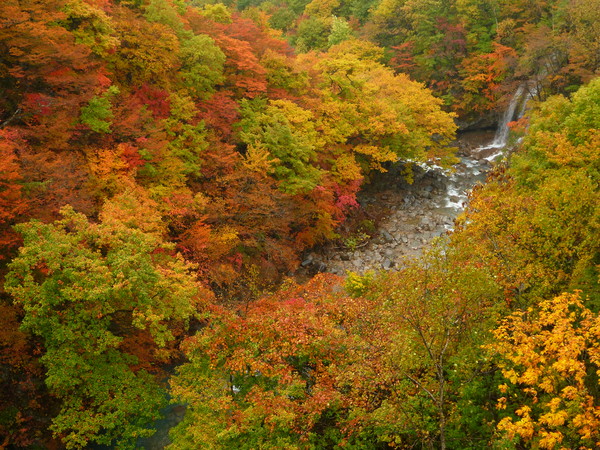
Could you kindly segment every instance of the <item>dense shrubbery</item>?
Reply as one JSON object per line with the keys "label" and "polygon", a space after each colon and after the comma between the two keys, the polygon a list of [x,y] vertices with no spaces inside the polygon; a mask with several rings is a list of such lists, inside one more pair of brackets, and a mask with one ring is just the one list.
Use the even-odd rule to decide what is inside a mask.
{"label": "dense shrubbery", "polygon": [[[184,421],[172,431],[174,447],[251,448],[406,447],[420,445],[475,449],[496,442],[552,447],[553,443],[584,446],[597,438],[597,354],[598,273],[599,81],[593,81],[570,98],[551,97],[535,111],[522,147],[507,167],[496,168],[488,184],[477,189],[455,235],[400,272],[340,279],[321,275],[303,286],[283,278],[296,268],[301,251],[335,236],[336,228],[357,205],[356,195],[366,177],[401,157],[450,165],[454,159],[449,145],[457,126],[439,98],[402,71],[426,82],[458,112],[488,110],[510,78],[530,77],[541,61],[547,66],[538,82],[550,91],[568,91],[598,69],[592,54],[598,41],[586,19],[594,14],[593,2],[575,1],[559,8],[540,2],[538,9],[512,3],[440,2],[240,2],[232,6],[180,0],[115,1],[107,0],[11,0],[0,5],[0,205],[0,336],[2,384],[0,395],[0,445],[86,447],[94,443],[127,446],[151,432],[151,423],[166,398],[165,377],[178,367],[170,388],[175,399],[189,405]],[[554,327],[558,340],[543,347],[529,344],[544,337],[548,327]],[[520,346],[533,358],[522,362],[510,346]],[[569,384],[548,381],[572,372]],[[533,361],[543,352],[545,367]],[[382,47],[355,37],[369,36]],[[559,343],[574,341],[561,353]]]}
{"label": "dense shrubbery", "polygon": [[[343,291],[336,280],[321,275],[305,286],[289,286],[242,309],[239,315],[225,312],[216,315],[212,326],[188,341],[189,363],[184,364],[174,382],[176,396],[189,405],[188,417],[174,432],[175,448],[194,441],[218,448],[254,448],[261,447],[326,448],[334,444],[360,448],[432,446],[457,449],[520,445],[547,448],[591,446],[598,440],[598,344],[599,258],[598,165],[599,161],[597,99],[600,83],[596,80],[569,99],[555,96],[536,110],[521,150],[513,156],[511,167],[497,167],[487,183],[476,190],[456,232],[445,242],[439,242],[428,254],[401,271],[359,276],[350,273]],[[211,421],[198,425],[210,410]]]}

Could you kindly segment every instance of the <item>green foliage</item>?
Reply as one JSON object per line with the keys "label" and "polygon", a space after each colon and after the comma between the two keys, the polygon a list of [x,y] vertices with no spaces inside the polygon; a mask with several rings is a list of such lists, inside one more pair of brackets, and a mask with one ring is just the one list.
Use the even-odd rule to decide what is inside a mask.
{"label": "green foliage", "polygon": [[[464,115],[490,114],[518,79],[537,83],[538,100],[553,92],[570,92],[599,71],[598,0],[545,1],[337,0],[230,1],[196,0],[19,0],[0,6],[0,48],[6,50],[0,63],[0,170],[6,179],[0,188],[1,256],[0,277],[6,277],[0,327],[2,389],[1,446],[48,446],[52,432],[68,448],[133,445],[137,438],[153,433],[148,427],[164,402],[165,369],[180,359],[178,344],[184,340],[188,358],[174,379],[173,394],[188,406],[186,417],[173,433],[174,448],[417,448],[483,448],[491,445],[551,445],[559,430],[565,446],[596,439],[597,423],[573,412],[597,413],[598,389],[590,358],[596,358],[597,314],[600,310],[598,185],[600,181],[600,81],[593,81],[570,98],[552,97],[533,112],[521,149],[472,194],[469,209],[448,243],[436,243],[432,253],[385,274],[348,274],[346,281],[323,275],[300,287],[286,282],[274,295],[269,288],[298,266],[300,252],[326,239],[340,238],[336,228],[354,207],[362,181],[400,159],[452,164],[453,116],[442,111],[443,106]],[[586,370],[576,396],[555,401],[532,392],[531,362],[587,340],[594,343],[573,358]],[[211,283],[221,295],[210,319],[193,322],[194,337],[186,322],[201,310],[199,279]],[[528,307],[529,315],[511,316],[494,343],[489,331],[505,309]],[[364,224],[344,244],[356,249],[373,229]],[[507,378],[506,410],[497,410],[499,377]],[[545,346],[542,353],[517,341],[522,331]],[[554,358],[543,369],[559,380],[569,378],[553,366],[564,359]],[[567,334],[567,311],[585,315]],[[540,323],[540,316],[563,311],[559,321]],[[567,301],[573,289],[582,289],[581,304]],[[8,231],[18,221],[24,245],[18,255],[19,235]],[[536,391],[551,387],[565,394],[563,384],[542,383]],[[191,262],[193,267],[175,253],[175,243]],[[551,308],[539,302],[557,296]]]}
{"label": "green foliage", "polygon": [[351,38],[353,34],[353,32],[348,23],[348,22],[343,19],[334,16],[331,27],[331,32],[328,37],[328,46],[331,47]]}
{"label": "green foliage", "polygon": [[299,24],[296,34],[293,39],[292,42],[299,52],[306,52],[312,50],[326,49],[328,42],[328,35],[330,32],[330,28],[326,22],[322,19],[314,17],[308,17]]}
{"label": "green foliage", "polygon": [[501,268],[499,277],[507,290],[518,292],[517,299],[527,306],[538,299],[557,295],[566,289],[580,288],[594,299],[598,291],[597,266],[600,251],[597,240],[600,224],[599,212],[597,206],[599,172],[599,147],[597,105],[600,83],[595,82],[584,88],[570,101],[561,97],[551,98],[541,106],[532,119],[530,129],[522,148],[511,160],[512,166],[504,173],[500,172],[495,180],[487,184],[472,201],[467,216],[473,223],[464,229],[465,237],[459,236],[464,245],[475,244],[480,250],[474,250],[486,263]]}
{"label": "green foliage", "polygon": [[179,14],[179,13],[172,3],[167,0],[150,0],[145,7],[145,16],[149,22],[156,22],[167,26],[173,30],[177,36],[182,37],[189,34],[184,28],[183,23]]}
{"label": "green foliage", "polygon": [[355,251],[358,247],[363,245],[367,242],[370,237],[370,235],[364,232],[359,231],[343,239],[344,246],[351,251]]}
{"label": "green foliage", "polygon": [[158,251],[169,251],[157,236],[125,226],[116,220],[95,226],[66,206],[62,211],[63,218],[52,225],[33,221],[19,225],[17,230],[23,235],[24,243],[18,257],[12,261],[5,287],[25,312],[22,327],[41,338],[45,348],[41,361],[46,368],[46,383],[51,392],[61,400],[61,410],[53,420],[51,429],[64,443],[67,448],[81,448],[92,442],[107,445],[115,441],[120,445],[130,445],[138,437],[153,434],[147,427],[164,403],[164,395],[158,382],[145,369],[133,369],[140,361],[120,348],[132,329],[146,330],[159,348],[173,339],[168,321],[185,320],[195,314],[198,292],[198,287],[189,274],[190,267],[180,259]]}
{"label": "green foliage", "polygon": [[[381,273],[373,280],[361,285],[358,292],[373,302],[380,319],[371,339],[380,343],[378,367],[373,375],[375,383],[385,383],[389,393],[379,402],[374,401],[364,413],[363,421],[374,428],[380,440],[403,445],[431,445],[445,448],[449,435],[459,436],[468,442],[469,436],[461,435],[455,413],[454,400],[479,372],[481,353],[476,347],[486,338],[486,330],[495,317],[499,290],[489,270],[470,263],[461,252],[438,243],[430,253],[398,272]],[[367,382],[357,383],[355,396],[365,396],[370,389]],[[349,288],[356,290],[356,281]]]}
{"label": "green foliage", "polygon": [[208,98],[214,91],[215,86],[224,80],[223,73],[223,68],[225,60],[225,55],[215,43],[213,39],[205,35],[197,35],[192,37],[188,40],[184,40],[181,45],[180,55],[182,63],[181,72],[181,76],[190,93],[201,99]]}
{"label": "green foliage", "polygon": [[303,109],[289,101],[281,100],[267,102],[265,98],[258,98],[251,101],[247,100],[242,101],[240,111],[242,118],[239,124],[240,128],[240,139],[250,147],[257,149],[265,149],[270,154],[270,158],[274,165],[271,171],[276,178],[281,181],[281,189],[285,192],[291,193],[306,192],[312,190],[319,182],[321,175],[319,170],[310,163],[315,161],[317,136],[311,112]]}
{"label": "green foliage", "polygon": [[208,148],[208,143],[206,139],[207,133],[204,123],[201,122],[196,125],[190,125],[183,123],[174,124],[172,130],[173,138],[169,144],[172,155],[180,160],[183,164],[182,172],[187,176],[199,176],[204,151]]}
{"label": "green foliage", "polygon": [[82,107],[80,118],[81,122],[89,127],[93,131],[99,133],[110,133],[111,120],[113,116],[111,101],[113,97],[119,94],[119,89],[115,86],[110,86],[107,91],[100,96],[93,97],[86,106]]}
{"label": "green foliage", "polygon": [[118,45],[118,41],[114,35],[115,31],[110,19],[104,11],[80,0],[73,0],[66,5],[65,10],[67,17],[64,23],[66,29],[71,30],[77,41],[90,47],[97,55],[106,55],[107,51],[113,49]]}
{"label": "green foliage", "polygon": [[292,10],[285,8],[277,8],[272,14],[269,19],[269,23],[271,27],[275,29],[284,31],[290,28],[295,20],[296,16]]}
{"label": "green foliage", "polygon": [[207,17],[215,21],[215,22],[227,24],[232,22],[231,13],[223,3],[217,3],[213,4],[209,4],[205,5],[202,9],[202,14]]}
{"label": "green foliage", "polygon": [[350,295],[356,296],[360,296],[372,288],[375,276],[374,272],[371,271],[364,274],[365,275],[360,275],[354,272],[348,272],[346,277],[345,288]]}

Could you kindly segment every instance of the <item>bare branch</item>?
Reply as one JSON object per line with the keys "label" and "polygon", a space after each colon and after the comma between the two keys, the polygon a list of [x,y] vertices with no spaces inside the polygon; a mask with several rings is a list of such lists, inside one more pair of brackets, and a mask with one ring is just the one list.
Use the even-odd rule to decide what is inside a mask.
{"label": "bare branch", "polygon": [[12,115],[11,117],[10,117],[5,121],[0,124],[0,129],[4,128],[4,127],[9,125],[14,119],[18,117],[19,113],[21,112],[21,108],[18,108]]}

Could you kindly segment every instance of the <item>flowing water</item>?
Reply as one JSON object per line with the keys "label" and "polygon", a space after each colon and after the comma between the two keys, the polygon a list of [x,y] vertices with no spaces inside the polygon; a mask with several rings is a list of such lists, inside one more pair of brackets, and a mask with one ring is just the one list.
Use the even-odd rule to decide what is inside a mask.
{"label": "flowing water", "polygon": [[376,236],[359,248],[344,248],[328,247],[309,254],[302,264],[309,272],[326,271],[342,275],[349,271],[361,273],[371,270],[391,270],[402,267],[406,261],[419,255],[432,239],[452,230],[455,218],[463,211],[467,203],[469,191],[478,183],[484,182],[493,162],[501,158],[508,144],[510,134],[509,123],[523,115],[527,101],[533,94],[524,82],[514,93],[498,124],[495,134],[483,131],[463,133],[459,136],[458,142],[460,161],[450,172],[437,167],[430,167],[424,164],[414,164],[415,183],[407,184],[402,175],[403,163],[383,176],[361,195],[360,202],[363,206],[385,212],[385,219],[380,222]]}
{"label": "flowing water", "polygon": [[[506,146],[509,135],[509,123],[523,115],[526,101],[531,96],[523,84],[514,94],[498,125],[495,135],[490,132],[482,131],[463,133],[458,140],[460,161],[451,172],[437,167],[413,164],[414,183],[408,184],[402,175],[402,164],[381,177],[359,199],[366,208],[385,210],[387,217],[379,226],[377,236],[363,247],[351,249],[324,248],[309,254],[302,265],[306,273],[321,271],[344,274],[349,270],[360,273],[370,270],[393,270],[402,266],[406,260],[418,256],[433,238],[451,231],[455,219],[465,208],[469,192],[476,183],[484,182],[492,162],[501,156]],[[154,424],[158,432],[152,437],[138,440],[138,447],[148,449],[161,449],[170,443],[168,431],[182,419],[185,411],[184,405],[171,405],[162,411],[164,418]]]}

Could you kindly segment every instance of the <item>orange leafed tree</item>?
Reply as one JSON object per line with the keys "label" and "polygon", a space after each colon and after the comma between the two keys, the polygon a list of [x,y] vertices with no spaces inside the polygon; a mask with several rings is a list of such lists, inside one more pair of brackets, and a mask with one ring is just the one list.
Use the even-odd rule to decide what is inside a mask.
{"label": "orange leafed tree", "polygon": [[15,140],[15,135],[5,130],[0,130],[0,249],[0,259],[4,258],[7,247],[11,247],[19,242],[18,235],[12,231],[11,227],[16,219],[27,211],[28,203],[23,195],[21,182],[22,180],[21,169],[18,163],[16,152],[18,146],[24,144]]}

